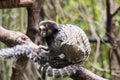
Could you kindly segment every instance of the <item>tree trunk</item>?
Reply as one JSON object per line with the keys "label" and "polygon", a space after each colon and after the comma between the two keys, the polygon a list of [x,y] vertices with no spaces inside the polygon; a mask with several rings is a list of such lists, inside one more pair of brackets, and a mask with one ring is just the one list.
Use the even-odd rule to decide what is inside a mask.
{"label": "tree trunk", "polygon": [[[41,77],[40,76],[40,75],[36,73],[35,67],[31,65],[33,65],[33,64],[29,62],[29,65],[28,63],[29,60],[27,59],[29,58],[23,57],[19,59],[18,59],[13,68],[13,71],[12,78],[10,79],[15,80],[26,80],[26,76],[28,80],[35,80]],[[42,0],[35,0],[35,1],[32,5],[31,7],[27,7],[28,15],[28,22],[27,33],[26,33],[29,38],[34,42],[36,42],[36,38],[37,40],[39,36],[38,35],[38,24],[40,20],[40,12],[42,5],[44,1]],[[33,77],[37,76],[36,77],[36,78]],[[27,67],[28,64],[29,66]],[[40,42],[40,39],[39,40]]]}
{"label": "tree trunk", "polygon": [[[110,66],[109,65],[111,72],[113,72],[119,75],[120,75],[120,40],[118,36],[118,33],[117,28],[115,23],[116,21],[115,15],[116,13],[115,9],[116,11],[116,0],[106,0],[107,16],[106,27],[107,25],[106,30],[106,35],[107,35],[111,45],[111,48],[109,52],[111,52],[107,55],[109,55],[109,60],[110,64],[109,62]],[[115,76],[114,75],[114,80],[119,80],[119,78]]]}

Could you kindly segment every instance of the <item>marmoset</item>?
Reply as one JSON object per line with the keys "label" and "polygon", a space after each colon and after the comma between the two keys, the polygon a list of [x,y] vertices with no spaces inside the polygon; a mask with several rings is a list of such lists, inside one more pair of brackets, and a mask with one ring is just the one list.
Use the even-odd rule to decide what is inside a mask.
{"label": "marmoset", "polygon": [[[18,45],[14,47],[5,49],[2,49],[0,52],[0,56],[6,58],[14,58],[12,57],[18,58],[22,56],[25,56],[29,58],[34,61],[38,69],[44,74],[41,75],[46,75],[58,78],[60,77],[64,77],[69,76],[76,73],[79,68],[81,63],[84,62],[89,55],[91,51],[90,44],[86,35],[82,29],[76,26],[69,24],[64,25],[60,24],[57,24],[56,22],[49,20],[44,20],[46,21],[41,21],[39,24],[39,32],[41,37],[47,42],[48,48],[46,46],[38,45],[40,46],[24,45]],[[57,69],[59,68],[55,68],[49,65],[49,61],[53,58],[60,56],[62,62],[62,59],[68,60],[66,61],[70,63],[70,64],[64,67]],[[40,53],[40,55],[36,54],[39,53]],[[61,56],[62,54],[62,58]],[[57,63],[59,63],[58,61]]]}
{"label": "marmoset", "polygon": [[41,21],[39,24],[39,29],[40,35],[46,42],[48,46],[48,50],[51,52],[49,53],[51,58],[57,57],[58,56],[62,54],[63,55],[65,56],[61,58],[63,58],[67,60],[69,62],[71,62],[71,65],[66,66],[63,68],[57,69],[53,69],[50,67],[49,66],[46,70],[46,74],[54,77],[64,77],[69,76],[74,73],[76,72],[76,68],[75,68],[74,64],[80,64],[84,61],[86,60],[86,59],[89,55],[91,51],[90,44],[88,39],[84,31],[79,27],[74,25],[68,24],[64,25],[60,24],[57,24],[56,22],[49,20],[44,20],[46,21]]}

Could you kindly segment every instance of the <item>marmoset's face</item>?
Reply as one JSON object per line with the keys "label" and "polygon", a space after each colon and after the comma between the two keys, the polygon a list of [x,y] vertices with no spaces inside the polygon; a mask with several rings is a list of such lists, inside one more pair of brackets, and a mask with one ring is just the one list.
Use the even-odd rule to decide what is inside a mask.
{"label": "marmoset's face", "polygon": [[41,25],[39,26],[40,34],[41,37],[46,37],[47,35],[47,29],[44,25]]}
{"label": "marmoset's face", "polygon": [[46,37],[51,35],[55,33],[54,32],[58,31],[57,30],[57,24],[56,23],[52,21],[47,20],[45,21],[41,21],[39,25],[40,35],[42,37]]}

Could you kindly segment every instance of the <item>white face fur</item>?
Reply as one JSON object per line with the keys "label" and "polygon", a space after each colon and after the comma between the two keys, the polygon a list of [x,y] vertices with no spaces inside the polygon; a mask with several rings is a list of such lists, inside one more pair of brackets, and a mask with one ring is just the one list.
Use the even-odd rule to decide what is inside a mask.
{"label": "white face fur", "polygon": [[42,37],[46,37],[47,36],[46,32],[47,34],[47,30],[45,26],[41,25],[40,27],[39,25],[40,35]]}
{"label": "white face fur", "polygon": [[47,20],[48,21],[41,21],[39,24],[40,36],[43,37],[47,37],[51,35],[52,33],[53,35],[56,30],[57,32],[57,26],[56,28],[57,24],[56,22]]}

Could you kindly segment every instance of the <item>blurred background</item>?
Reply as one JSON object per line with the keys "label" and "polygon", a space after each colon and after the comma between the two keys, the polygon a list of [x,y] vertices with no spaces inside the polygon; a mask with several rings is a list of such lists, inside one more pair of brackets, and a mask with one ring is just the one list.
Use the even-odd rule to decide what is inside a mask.
{"label": "blurred background", "polygon": [[[107,22],[108,18],[107,9],[106,5],[107,7],[106,1],[108,0],[46,0],[42,8],[42,12],[40,17],[42,17],[42,19],[48,20],[48,19],[56,21],[57,23],[64,24],[71,24],[76,25],[83,29],[91,41],[91,45],[92,51],[89,57],[86,62],[84,62],[83,66],[94,73],[105,78],[107,78],[111,80],[120,80],[120,53],[118,53],[118,57],[111,58],[113,50],[112,47],[113,49],[112,43],[108,42],[110,41],[106,31],[107,31]],[[24,33],[26,32],[27,24],[27,12],[25,8],[16,8],[12,9],[0,9],[0,25],[7,29],[17,31]],[[0,57],[0,80],[10,80],[10,76],[11,78],[13,60],[12,60],[3,61]],[[115,30],[117,34],[117,38],[119,38],[120,34],[120,12],[118,12],[118,13],[114,15],[114,18]],[[120,0],[113,0],[110,4],[114,6],[114,10],[112,7],[111,13],[113,10],[113,14],[120,5]],[[6,47],[1,41],[0,44],[0,48],[2,48]],[[70,78],[66,78],[64,79],[59,79],[62,80],[70,80]]]}

